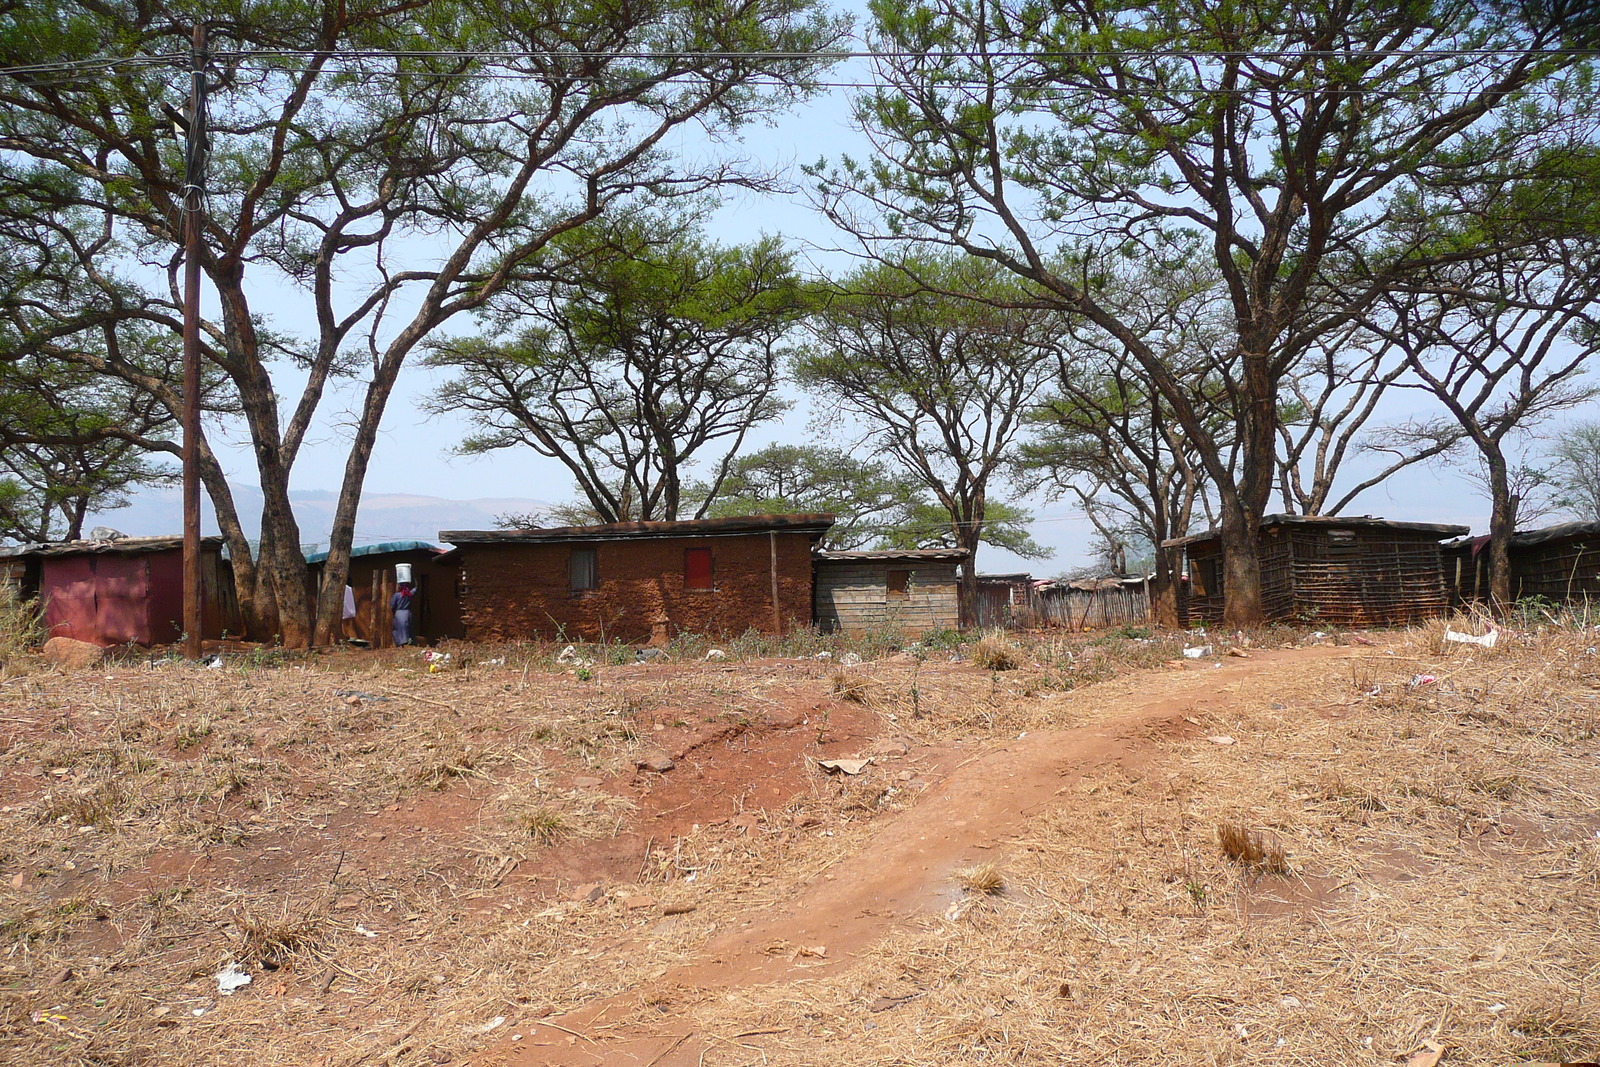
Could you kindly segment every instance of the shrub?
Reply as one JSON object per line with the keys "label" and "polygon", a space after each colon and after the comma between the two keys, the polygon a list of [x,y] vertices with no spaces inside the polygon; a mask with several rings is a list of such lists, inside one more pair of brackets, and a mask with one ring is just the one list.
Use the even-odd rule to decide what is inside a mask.
{"label": "shrub", "polygon": [[1022,666],[1024,659],[1022,650],[1004,632],[996,630],[985,635],[974,645],[971,655],[972,661],[978,666],[991,671],[1013,670]]}

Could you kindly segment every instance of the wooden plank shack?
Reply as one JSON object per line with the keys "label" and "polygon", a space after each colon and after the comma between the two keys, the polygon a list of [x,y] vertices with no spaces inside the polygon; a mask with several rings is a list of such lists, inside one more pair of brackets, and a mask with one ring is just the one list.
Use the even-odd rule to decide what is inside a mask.
{"label": "wooden plank shack", "polygon": [[960,603],[957,570],[967,558],[965,551],[946,549],[891,551],[837,551],[816,553],[813,563],[815,575],[813,616],[818,627],[826,632],[862,633],[877,630],[894,630],[911,639],[935,630],[960,628]]}
{"label": "wooden plank shack", "polygon": [[[1351,517],[1268,515],[1262,519],[1259,535],[1264,610],[1268,621],[1300,620],[1339,626],[1407,625],[1446,613],[1451,602],[1439,541],[1469,532],[1465,526],[1392,521],[1369,516]],[[1215,530],[1165,542],[1163,547],[1183,549],[1189,589],[1183,603],[1186,624],[1220,622],[1223,616],[1224,574],[1220,534]]]}
{"label": "wooden plank shack", "polygon": [[980,574],[976,576],[977,598],[975,624],[981,627],[1029,628],[1035,625],[1032,575],[1024,572],[1002,574]]}
{"label": "wooden plank shack", "polygon": [[1600,604],[1600,522],[1574,522],[1513,534],[1509,548],[1513,596],[1517,599],[1539,597],[1556,603],[1583,603]]}
{"label": "wooden plank shack", "polygon": [[[352,548],[348,579],[357,613],[354,619],[344,621],[343,638],[367,642],[373,648],[392,647],[392,616],[388,601],[395,589],[394,569],[397,564],[410,564],[415,595],[413,611],[413,639],[421,644],[464,637],[454,563],[460,556],[425,541],[407,540],[365,545]],[[328,553],[324,551],[307,555],[309,595],[315,597],[319,591]]]}
{"label": "wooden plank shack", "polygon": [[1034,594],[1035,608],[1034,613],[1039,625],[1078,631],[1146,624],[1149,620],[1148,580],[1141,576],[1134,577],[1113,575],[1098,578],[1066,579],[1038,583]]}

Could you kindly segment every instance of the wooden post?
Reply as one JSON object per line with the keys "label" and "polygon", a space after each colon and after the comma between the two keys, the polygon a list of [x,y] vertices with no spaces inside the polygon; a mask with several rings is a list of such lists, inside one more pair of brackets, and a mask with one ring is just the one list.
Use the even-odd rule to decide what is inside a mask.
{"label": "wooden post", "polygon": [[203,629],[200,518],[200,484],[197,449],[200,430],[201,346],[200,333],[201,215],[205,208],[204,169],[206,155],[205,102],[206,26],[199,22],[194,26],[191,56],[191,85],[188,109],[185,182],[182,190],[184,247],[183,344],[183,406],[181,426],[183,537],[182,566],[182,610],[185,657],[194,661],[201,656]]}
{"label": "wooden post", "polygon": [[381,591],[381,571],[374,570],[370,579],[369,619],[368,632],[369,648],[377,649],[382,647],[381,640],[380,611],[379,607]]}
{"label": "wooden post", "polygon": [[773,618],[773,633],[781,635],[783,631],[783,627],[780,602],[778,571],[778,554],[775,530],[769,530],[770,566],[772,604]]}
{"label": "wooden post", "polygon": [[393,613],[390,607],[390,601],[395,591],[395,585],[393,571],[389,568],[382,569],[381,605],[382,631],[385,649],[395,647],[393,637]]}

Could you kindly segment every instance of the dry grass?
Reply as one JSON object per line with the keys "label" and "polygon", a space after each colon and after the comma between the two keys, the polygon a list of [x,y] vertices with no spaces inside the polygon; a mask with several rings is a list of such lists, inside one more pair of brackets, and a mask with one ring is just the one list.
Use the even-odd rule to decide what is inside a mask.
{"label": "dry grass", "polygon": [[958,870],[954,874],[956,881],[966,892],[978,895],[998,895],[1005,890],[1005,879],[997,864],[989,862]]}
{"label": "dry grass", "polygon": [[275,970],[300,958],[314,957],[325,944],[326,918],[319,901],[303,905],[286,901],[274,908],[262,908],[240,905],[234,913],[232,959],[240,964],[257,964],[269,970]]}
{"label": "dry grass", "polygon": [[[1217,695],[1218,712],[1190,711],[1205,733],[1230,733],[1239,743],[1222,747],[1197,739],[1167,742],[1160,762],[1130,773],[1110,766],[1068,780],[1056,807],[1041,813],[1007,860],[1010,905],[923,920],[895,933],[844,976],[740,992],[704,1005],[698,1021],[712,1035],[782,1029],[781,1040],[762,1043],[763,1061],[777,1065],[999,1063],[1377,1064],[1403,1062],[1427,1039],[1445,1045],[1448,1063],[1590,1060],[1600,1045],[1600,1020],[1591,993],[1600,976],[1600,951],[1590,933],[1600,898],[1600,825],[1591,802],[1600,778],[1583,725],[1600,663],[1583,653],[1594,636],[1553,630],[1496,655],[1430,659],[1421,636],[1360,654],[1355,688],[1349,662],[1275,671]],[[1058,715],[1086,714],[1125,687],[1112,683],[1050,702]],[[707,1066],[754,1062],[757,1054],[712,1041]],[[1443,679],[1438,686],[1413,691],[1408,680],[1425,671]]]}
{"label": "dry grass", "polygon": [[832,694],[838,699],[864,705],[868,703],[873,691],[873,681],[857,669],[843,669],[834,672],[831,679]]}
{"label": "dry grass", "polygon": [[1012,671],[1022,667],[1026,661],[1026,655],[1007,632],[996,630],[986,634],[971,646],[970,660],[981,669],[993,671]]}
{"label": "dry grass", "polygon": [[25,672],[31,665],[31,654],[44,640],[44,630],[32,604],[23,602],[17,594],[16,588],[8,582],[0,581],[0,678]]}
{"label": "dry grass", "polygon": [[1216,832],[1219,846],[1226,857],[1233,862],[1253,872],[1272,874],[1289,874],[1291,870],[1283,847],[1274,835],[1251,830],[1235,823],[1224,822],[1217,825]]}
{"label": "dry grass", "polygon": [[[1586,1059],[1600,1044],[1592,991],[1600,977],[1592,917],[1600,907],[1596,670],[1592,634],[1551,630],[1493,651],[1430,653],[1424,633],[1341,660],[1273,668],[1231,688],[1159,669],[1169,643],[1094,639],[1031,647],[1027,664],[1001,674],[939,659],[876,662],[855,671],[873,685],[867,709],[959,762],[989,743],[1041,728],[1111,725],[1129,706],[1167,699],[1180,735],[1150,734],[1149,758],[1077,767],[991,867],[1006,893],[991,899],[978,867],[960,874],[973,908],[906,920],[840,970],[811,971],[803,981],[724,989],[709,999],[655,984],[662,969],[693,958],[708,937],[783,906],[871,842],[886,813],[916,801],[892,761],[848,782],[815,775],[802,793],[739,824],[700,825],[657,841],[595,900],[572,901],[544,865],[591,839],[602,849],[630,817],[613,794],[563,783],[631,765],[647,711],[693,706],[752,721],[786,688],[825,710],[837,693],[826,661],[763,670],[599,665],[590,683],[545,667],[534,653],[476,654],[456,672],[430,676],[404,656],[336,674],[295,660],[267,670],[115,667],[116,674],[0,680],[0,1062],[21,1064],[229,1064],[234,1061],[402,1066],[461,1060],[510,1030],[483,1027],[624,994],[606,1023],[690,1019],[708,1039],[705,1065],[1161,1063],[1376,1064],[1401,1062],[1426,1038],[1446,1044],[1449,1063]],[[211,974],[238,957],[256,974],[247,990],[219,1000]],[[697,910],[672,917],[626,905],[634,893]],[[1222,825],[1246,838],[1240,859],[1218,847]],[[334,687],[374,693],[353,707]],[[456,821],[417,830],[429,810]]]}

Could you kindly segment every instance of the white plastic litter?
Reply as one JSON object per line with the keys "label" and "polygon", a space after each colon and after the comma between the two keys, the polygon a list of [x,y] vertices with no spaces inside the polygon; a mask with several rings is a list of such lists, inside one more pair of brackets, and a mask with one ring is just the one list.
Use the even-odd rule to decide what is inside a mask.
{"label": "white plastic litter", "polygon": [[215,975],[218,985],[219,994],[226,996],[251,983],[253,979],[250,974],[240,969],[236,963],[230,963]]}
{"label": "white plastic litter", "polygon": [[1204,645],[1191,648],[1185,648],[1182,653],[1185,658],[1194,659],[1199,659],[1207,657],[1211,655],[1213,650],[1211,645]]}
{"label": "white plastic litter", "polygon": [[841,656],[839,661],[841,665],[847,667],[859,665],[862,661],[861,655],[852,652],[846,652]]}
{"label": "white plastic litter", "polygon": [[1496,647],[1498,638],[1498,631],[1492,631],[1481,636],[1466,634],[1447,629],[1444,636],[1447,642],[1470,644],[1490,648]]}
{"label": "white plastic litter", "polygon": [[705,659],[709,661],[714,660],[722,660],[726,658],[726,651],[716,648],[712,648],[705,654]]}

